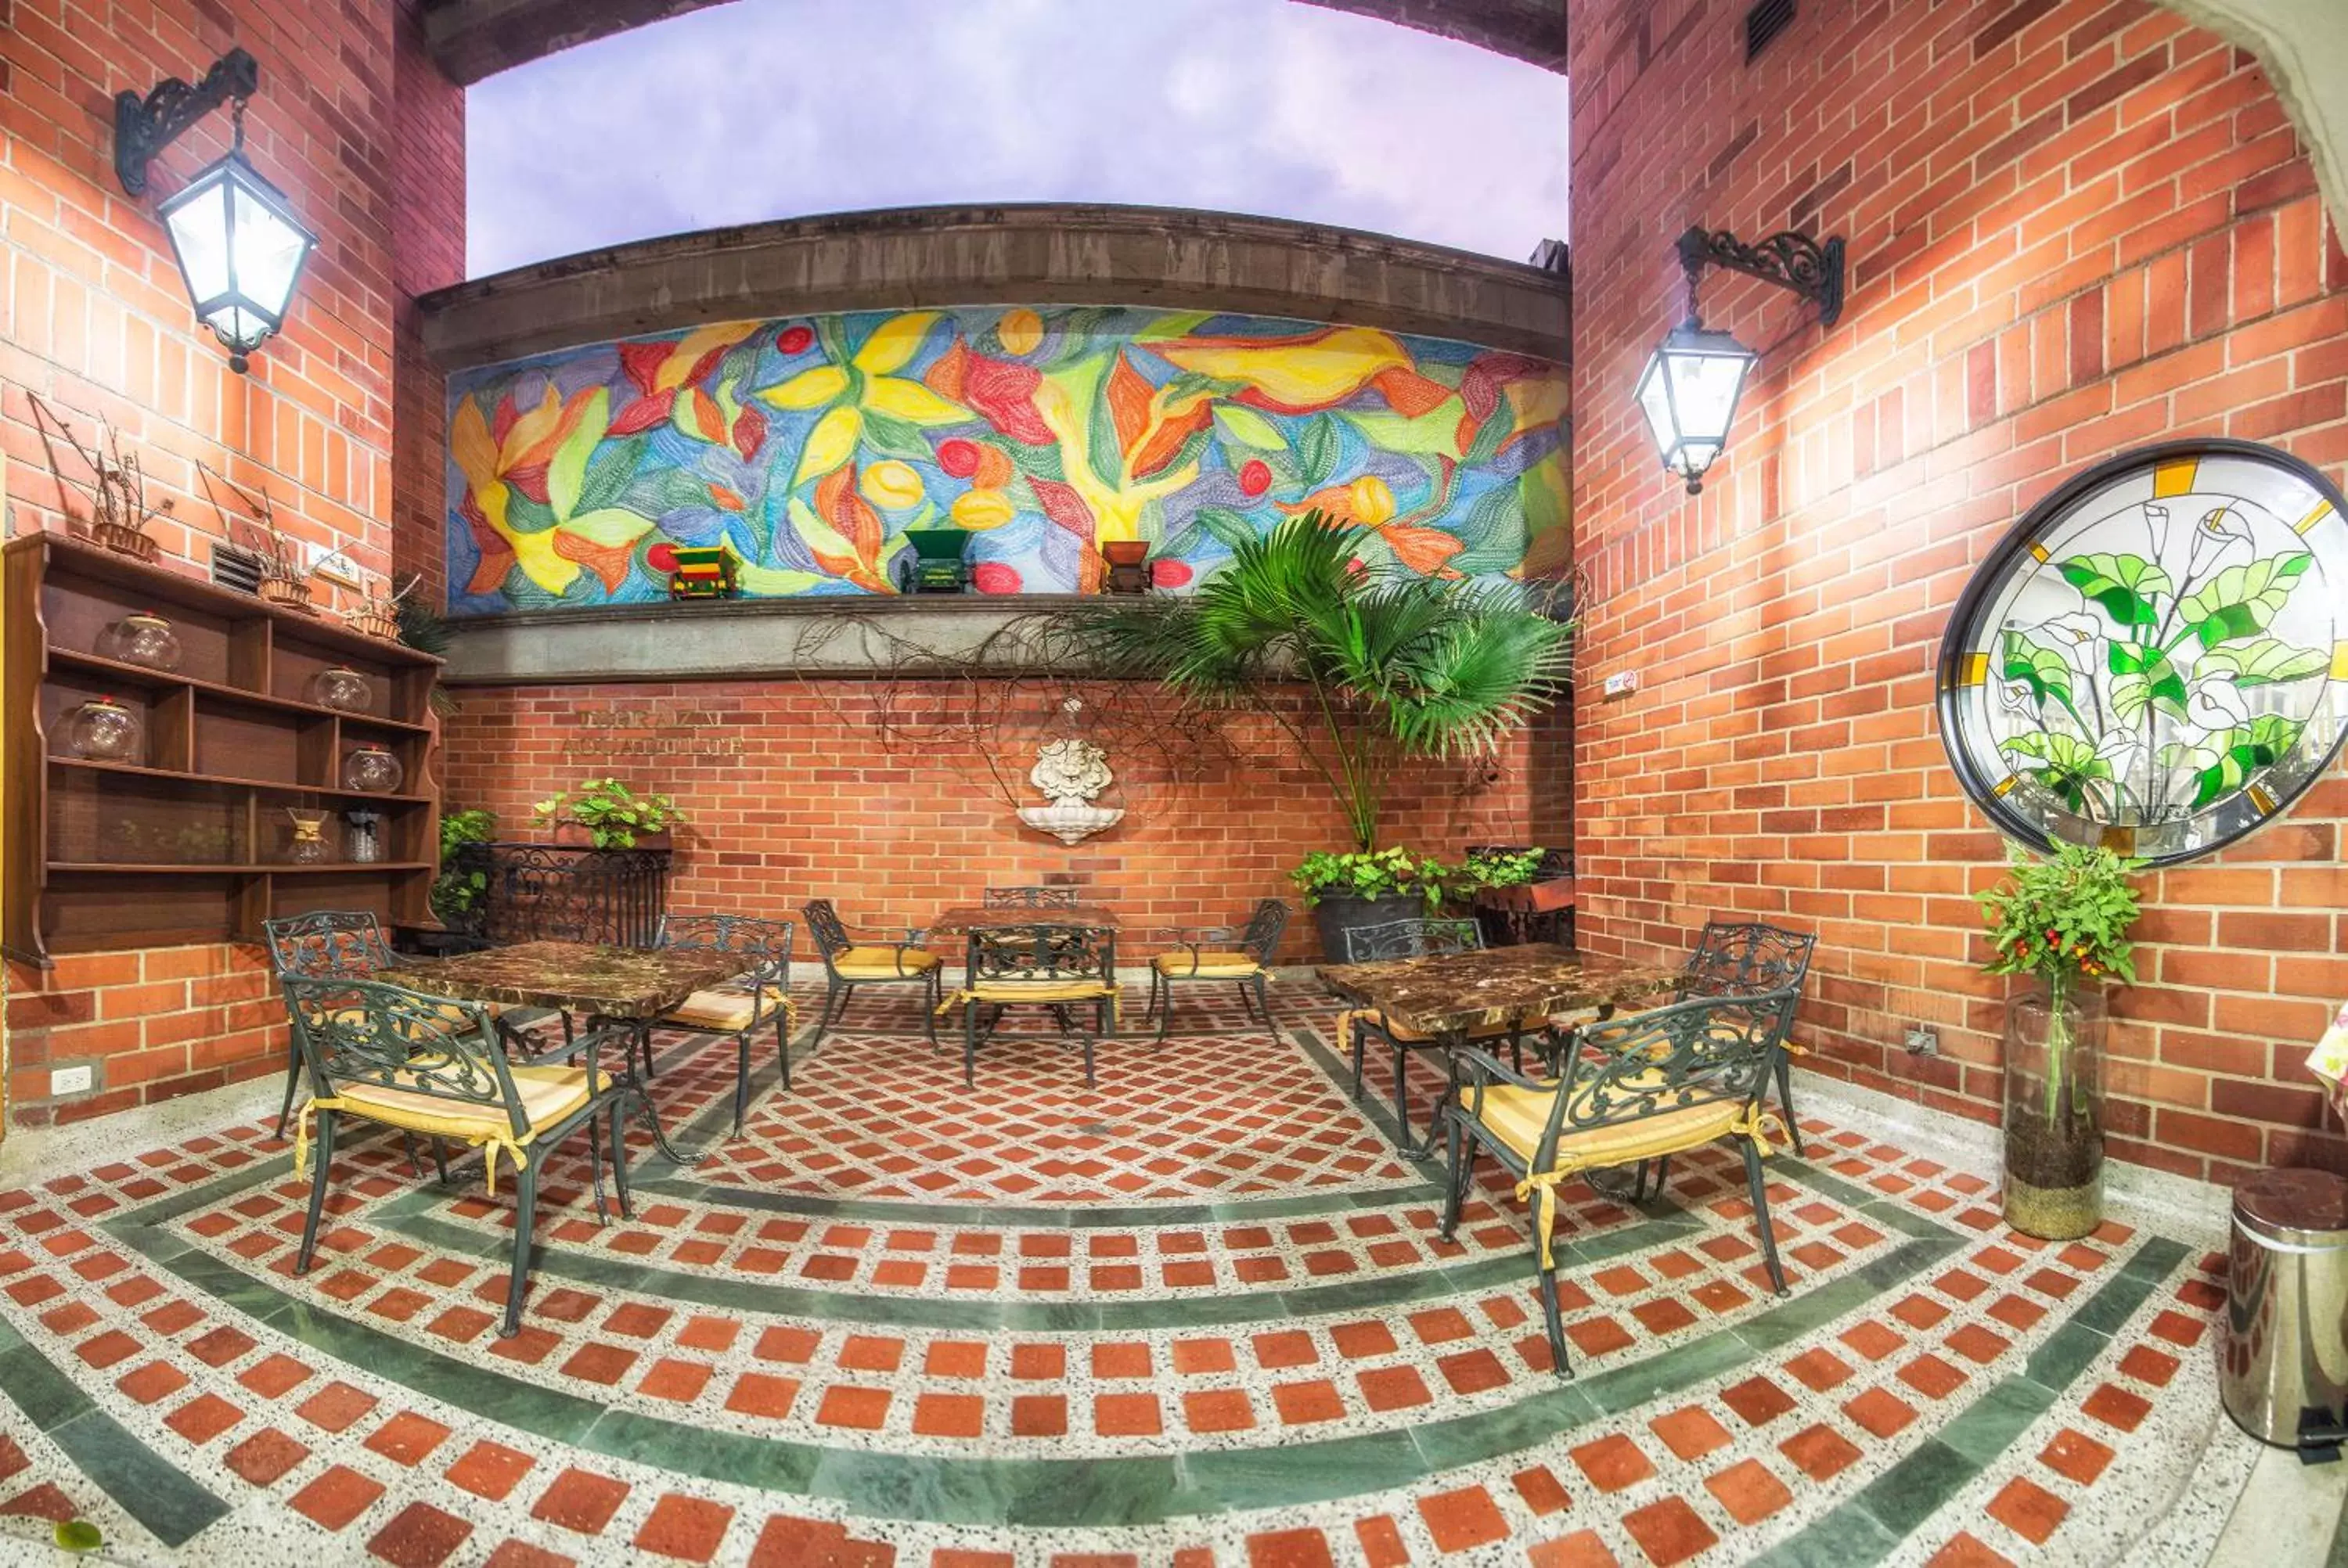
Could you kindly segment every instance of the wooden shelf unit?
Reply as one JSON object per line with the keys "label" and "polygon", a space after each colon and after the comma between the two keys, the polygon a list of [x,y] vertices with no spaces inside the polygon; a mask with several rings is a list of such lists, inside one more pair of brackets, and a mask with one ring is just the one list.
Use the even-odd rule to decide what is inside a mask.
{"label": "wooden shelf unit", "polygon": [[[45,966],[58,953],[225,939],[260,941],[264,918],[325,907],[371,910],[386,923],[425,924],[438,843],[430,700],[441,661],[427,654],[57,534],[12,540],[0,556],[0,743],[5,748],[5,865],[0,865],[0,943],[13,958]],[[142,720],[142,753],[135,763],[83,759],[67,751],[75,712],[99,695],[131,708]],[[98,651],[112,626],[142,610],[169,618],[183,647],[180,669],[167,673],[123,662]],[[396,794],[353,792],[340,783],[345,755],[359,744],[379,745],[399,757],[406,777]],[[369,712],[343,713],[311,701],[312,679],[331,664],[358,670],[374,689]],[[327,811],[327,863],[294,864],[289,807]],[[347,812],[376,812],[382,859],[365,864],[346,860]]]}

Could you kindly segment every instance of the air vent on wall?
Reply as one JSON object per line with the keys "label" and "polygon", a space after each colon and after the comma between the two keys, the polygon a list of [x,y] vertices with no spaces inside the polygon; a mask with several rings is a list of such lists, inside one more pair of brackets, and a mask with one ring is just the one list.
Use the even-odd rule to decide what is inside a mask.
{"label": "air vent on wall", "polygon": [[1795,0],[1758,0],[1747,12],[1745,18],[1746,58],[1748,64],[1791,24],[1795,15]]}
{"label": "air vent on wall", "polygon": [[211,557],[211,578],[216,585],[249,593],[257,593],[263,559],[254,552],[232,544],[215,543]]}

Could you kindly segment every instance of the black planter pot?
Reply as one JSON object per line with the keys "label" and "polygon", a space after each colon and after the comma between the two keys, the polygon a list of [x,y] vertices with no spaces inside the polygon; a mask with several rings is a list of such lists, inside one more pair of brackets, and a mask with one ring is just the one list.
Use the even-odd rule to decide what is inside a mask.
{"label": "black planter pot", "polygon": [[1425,913],[1425,900],[1417,895],[1400,895],[1370,899],[1344,895],[1323,895],[1313,910],[1325,961],[1335,963],[1348,962],[1345,932],[1357,928],[1420,917]]}

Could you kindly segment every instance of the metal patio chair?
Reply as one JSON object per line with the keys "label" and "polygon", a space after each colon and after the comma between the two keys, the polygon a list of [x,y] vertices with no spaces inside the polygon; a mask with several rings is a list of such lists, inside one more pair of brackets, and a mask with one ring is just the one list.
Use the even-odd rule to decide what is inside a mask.
{"label": "metal patio chair", "polygon": [[591,1172],[599,1221],[606,1211],[595,1120],[609,1112],[611,1151],[621,1212],[629,1214],[623,1117],[633,1104],[652,1114],[633,1081],[600,1070],[597,1050],[608,1040],[626,1049],[629,1029],[592,1030],[573,1042],[585,1065],[512,1064],[485,1008],[356,979],[289,977],[283,983],[313,1096],[297,1121],[295,1168],[303,1172],[311,1153],[311,1117],[316,1116],[316,1166],[294,1274],[306,1275],[313,1263],[341,1121],[347,1116],[483,1149],[485,1181],[492,1192],[501,1153],[514,1163],[518,1208],[502,1337],[519,1330],[532,1251],[535,1208],[542,1165],[551,1152],[575,1131],[588,1130]]}
{"label": "metal patio chair", "polygon": [[841,919],[830,899],[812,899],[803,906],[802,913],[827,973],[827,990],[822,1015],[808,1045],[819,1042],[826,1031],[844,1015],[854,990],[860,985],[917,984],[922,989],[927,1033],[932,1045],[936,1044],[935,1018],[941,997],[943,966],[938,958],[922,948],[923,932],[910,930],[903,941],[858,940]]}
{"label": "metal patio chair", "polygon": [[1769,1152],[1766,1124],[1780,1121],[1765,1099],[1792,1019],[1797,993],[1787,989],[1751,997],[1697,999],[1583,1029],[1580,1050],[1565,1057],[1561,1079],[1541,1081],[1511,1071],[1480,1051],[1460,1050],[1454,1060],[1469,1076],[1447,1096],[1443,1118],[1451,1170],[1441,1233],[1447,1241],[1456,1229],[1479,1152],[1493,1153],[1531,1203],[1533,1255],[1555,1371],[1570,1376],[1556,1279],[1557,1184],[1596,1169],[1657,1161],[1728,1137],[1741,1148],[1767,1275],[1779,1296],[1787,1291],[1771,1224],[1761,1160]]}
{"label": "metal patio chair", "polygon": [[[742,961],[742,971],[720,986],[696,991],[674,1011],[658,1020],[659,1025],[734,1038],[737,1056],[732,1132],[739,1137],[747,1106],[751,1035],[769,1022],[774,1024],[781,1089],[791,1087],[789,1033],[796,1026],[795,1007],[789,993],[793,927],[785,921],[725,914],[670,913],[664,916],[654,940],[655,948],[721,952]],[[644,1068],[649,1078],[652,1063],[647,1030]]]}
{"label": "metal patio chair", "polygon": [[1269,1010],[1267,989],[1269,971],[1291,917],[1288,906],[1277,897],[1260,900],[1245,927],[1211,927],[1197,930],[1165,928],[1154,933],[1156,940],[1179,944],[1182,950],[1159,953],[1151,961],[1149,1000],[1144,1018],[1158,1017],[1158,1040],[1164,1041],[1170,1020],[1173,988],[1177,981],[1223,982],[1236,986],[1244,1009],[1252,1001],[1252,1016],[1259,1015],[1267,1029],[1277,1027]]}
{"label": "metal patio chair", "polygon": [[988,909],[1029,908],[1041,910],[1073,909],[1079,907],[1078,889],[1072,886],[987,886],[983,890],[982,907]]}
{"label": "metal patio chair", "polygon": [[[965,1086],[974,1085],[975,1053],[1005,1009],[1021,1005],[1050,1008],[1063,1029],[1080,1033],[1087,1089],[1095,1084],[1095,1046],[1100,1034],[1115,1034],[1118,989],[1115,967],[1115,931],[1082,926],[1040,924],[973,929],[968,935],[966,979],[963,987],[941,1006],[958,1006],[963,1014]],[[1091,1008],[1094,1027],[1084,1030],[1076,1021],[1079,1009]]]}
{"label": "metal patio chair", "polygon": [[[376,916],[371,912],[322,910],[263,921],[264,937],[282,996],[288,978],[366,978],[390,967],[396,959]],[[304,1071],[299,1042],[289,1034],[287,1076],[275,1135],[283,1139]]]}
{"label": "metal patio chair", "polygon": [[[1363,963],[1482,951],[1482,932],[1475,920],[1412,918],[1350,928],[1345,934],[1347,962]],[[1339,1038],[1350,1047],[1353,1096],[1361,1100],[1367,1040],[1373,1035],[1387,1043],[1393,1050],[1396,1104],[1402,1104],[1407,1052],[1440,1052],[1445,1049],[1440,1040],[1388,1020],[1376,1009],[1354,1009],[1339,1015]],[[1470,1041],[1506,1040],[1515,1067],[1522,1069],[1522,1041],[1528,1020],[1518,1020],[1478,1026],[1468,1033]]]}

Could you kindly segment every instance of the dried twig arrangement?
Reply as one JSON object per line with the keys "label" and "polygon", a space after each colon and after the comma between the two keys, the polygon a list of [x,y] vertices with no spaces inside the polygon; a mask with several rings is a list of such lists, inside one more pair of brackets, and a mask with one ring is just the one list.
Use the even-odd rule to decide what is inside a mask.
{"label": "dried twig arrangement", "polygon": [[[118,432],[99,417],[98,436],[86,446],[68,424],[36,394],[27,393],[50,471],[58,487],[60,504],[69,520],[80,522],[98,543],[145,561],[154,558],[157,543],[146,530],[156,518],[170,513],[174,502],[170,498],[149,505],[143,468],[136,453],[123,453]],[[87,480],[67,477],[59,461],[56,443],[61,438],[91,471]],[[77,490],[89,496],[89,514],[77,519],[69,498]]]}
{"label": "dried twig arrangement", "polygon": [[[251,551],[258,558],[261,596],[273,602],[308,610],[311,591],[308,571],[300,565],[299,546],[276,525],[273,503],[266,494],[248,489],[199,458],[195,464],[208,497],[233,542]],[[218,487],[224,487],[237,495],[252,516],[239,517],[221,505]]]}
{"label": "dried twig arrangement", "polygon": [[[881,615],[824,616],[799,634],[792,661],[804,687],[845,723],[870,729],[883,753],[960,769],[983,782],[1008,808],[1034,802],[1026,779],[1037,743],[1066,731],[1066,700],[1080,698],[1084,735],[1117,757],[1117,792],[1181,790],[1227,768],[1241,757],[1222,715],[1175,697],[1154,683],[1111,680],[1076,655],[1058,630],[1059,617],[1045,612],[1011,618],[971,647],[942,650],[903,636]],[[872,676],[848,683],[812,673],[839,666],[852,647]]]}

